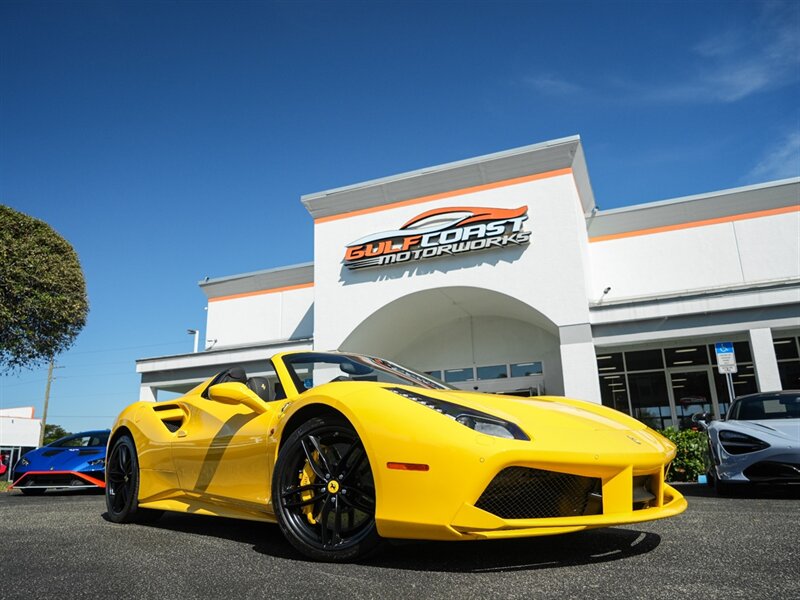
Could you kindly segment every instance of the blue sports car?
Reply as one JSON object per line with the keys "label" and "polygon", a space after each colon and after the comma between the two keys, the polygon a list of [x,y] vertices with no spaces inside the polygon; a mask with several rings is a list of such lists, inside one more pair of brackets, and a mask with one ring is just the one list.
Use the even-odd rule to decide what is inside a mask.
{"label": "blue sports car", "polygon": [[72,489],[105,488],[105,461],[109,430],[101,430],[72,434],[35,450],[29,452],[21,457],[14,467],[12,475],[13,484],[8,489],[18,489],[27,495],[41,495],[48,489]]}

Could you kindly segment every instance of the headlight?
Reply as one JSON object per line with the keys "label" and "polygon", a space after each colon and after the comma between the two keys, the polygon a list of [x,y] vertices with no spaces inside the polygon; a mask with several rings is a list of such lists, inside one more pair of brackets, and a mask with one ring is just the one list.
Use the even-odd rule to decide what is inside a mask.
{"label": "headlight", "polygon": [[88,462],[88,465],[93,466],[97,466],[104,467],[105,465],[105,458],[98,458],[100,459],[95,459]]}
{"label": "headlight", "polygon": [[769,444],[747,434],[729,430],[723,430],[719,432],[719,441],[727,453],[734,455],[744,454],[761,450],[769,447]]}
{"label": "headlight", "polygon": [[449,402],[428,397],[421,394],[400,388],[385,388],[390,391],[434,410],[477,432],[501,438],[529,441],[529,437],[515,424],[482,412],[468,408]]}
{"label": "headlight", "polygon": [[27,458],[23,457],[21,458],[20,458],[17,464],[17,466],[27,466],[31,463],[30,462]]}

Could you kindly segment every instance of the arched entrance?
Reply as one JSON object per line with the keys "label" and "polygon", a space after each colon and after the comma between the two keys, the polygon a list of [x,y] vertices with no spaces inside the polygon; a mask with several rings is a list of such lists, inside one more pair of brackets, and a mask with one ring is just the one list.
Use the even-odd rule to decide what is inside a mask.
{"label": "arched entrance", "polygon": [[460,388],[493,392],[563,394],[563,383],[558,328],[550,319],[532,307],[506,294],[474,287],[446,287],[416,292],[395,300],[376,311],[355,328],[340,346],[341,350],[381,356],[436,375]]}

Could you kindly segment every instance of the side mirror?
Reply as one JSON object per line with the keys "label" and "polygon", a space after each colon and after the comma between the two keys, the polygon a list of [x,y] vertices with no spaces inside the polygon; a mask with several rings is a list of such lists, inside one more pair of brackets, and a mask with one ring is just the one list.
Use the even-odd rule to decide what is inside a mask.
{"label": "side mirror", "polygon": [[704,429],[708,429],[708,425],[713,419],[713,413],[707,412],[701,412],[699,413],[694,413],[691,418],[692,422],[697,424]]}
{"label": "side mirror", "polygon": [[214,385],[209,390],[209,398],[214,401],[227,404],[241,404],[260,414],[266,412],[267,407],[263,401],[247,388],[244,384],[236,382],[228,382]]}

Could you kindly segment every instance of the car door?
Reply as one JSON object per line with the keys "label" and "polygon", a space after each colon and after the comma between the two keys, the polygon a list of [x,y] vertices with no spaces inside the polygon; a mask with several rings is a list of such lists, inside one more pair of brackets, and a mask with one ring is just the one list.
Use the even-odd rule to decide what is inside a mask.
{"label": "car door", "polygon": [[277,403],[264,403],[265,411],[259,412],[243,404],[229,404],[196,396],[182,402],[187,415],[172,444],[172,454],[180,486],[190,497],[195,495],[200,499],[233,504],[258,510],[263,508],[269,500],[271,470],[272,466],[267,454],[268,437],[277,415]]}

